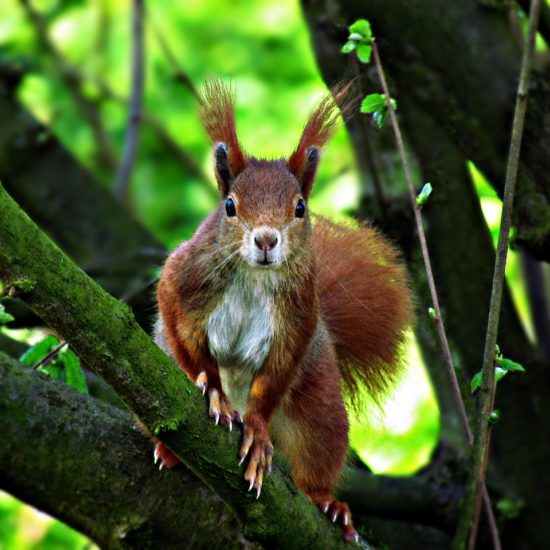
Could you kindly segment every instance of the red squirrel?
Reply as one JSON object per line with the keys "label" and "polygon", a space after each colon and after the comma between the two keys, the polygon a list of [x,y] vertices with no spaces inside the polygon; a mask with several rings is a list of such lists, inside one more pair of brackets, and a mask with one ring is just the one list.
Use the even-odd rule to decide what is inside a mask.
{"label": "red squirrel", "polygon": [[[214,147],[215,173],[221,197],[220,206],[204,221],[190,240],[181,244],[166,260],[157,290],[159,314],[155,340],[208,397],[210,418],[231,428],[233,421],[244,421],[244,436],[239,456],[241,464],[249,456],[244,476],[259,498],[264,474],[271,471],[273,443],[289,458],[294,482],[321,510],[340,523],[346,541],[358,538],[347,504],[334,499],[333,492],[345,464],[348,447],[348,421],[341,387],[353,397],[362,382],[375,398],[388,387],[398,374],[404,333],[412,318],[412,299],[405,268],[396,249],[374,229],[368,226],[350,227],[311,217],[308,204],[322,148],[333,132],[338,118],[338,104],[349,93],[349,85],[338,87],[324,97],[309,118],[297,147],[288,159],[264,160],[246,155],[237,139],[232,91],[218,81],[208,82],[201,100],[201,119]],[[168,468],[179,461],[162,443],[157,443],[154,458]]]}

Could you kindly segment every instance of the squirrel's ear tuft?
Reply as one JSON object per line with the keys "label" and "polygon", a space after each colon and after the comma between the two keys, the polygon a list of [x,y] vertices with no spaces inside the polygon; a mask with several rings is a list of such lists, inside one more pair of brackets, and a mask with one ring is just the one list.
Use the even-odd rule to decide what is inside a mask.
{"label": "squirrel's ear tuft", "polygon": [[200,98],[200,115],[204,126],[210,138],[211,142],[215,144],[214,151],[216,175],[220,192],[224,197],[228,194],[231,182],[246,166],[246,159],[237,138],[236,131],[233,93],[231,89],[218,80],[210,80],[206,82],[204,91]]}
{"label": "squirrel's ear tuft", "polygon": [[311,192],[320,156],[321,149],[331,136],[335,129],[339,114],[346,116],[356,101],[351,96],[352,81],[351,82],[336,84],[322,99],[317,107],[310,116],[304,128],[299,144],[288,160],[287,164],[290,171],[294,174],[301,184],[303,195],[307,198]]}

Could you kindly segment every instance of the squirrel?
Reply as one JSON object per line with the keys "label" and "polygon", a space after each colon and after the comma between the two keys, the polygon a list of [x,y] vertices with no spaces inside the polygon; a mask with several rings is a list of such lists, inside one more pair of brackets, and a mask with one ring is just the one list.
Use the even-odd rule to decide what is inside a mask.
{"label": "squirrel", "polygon": [[[299,143],[288,159],[264,160],[246,155],[237,139],[233,91],[217,80],[207,82],[200,103],[200,117],[213,145],[215,172],[221,200],[218,208],[201,225],[191,239],[178,246],[165,263],[157,289],[159,316],[155,330],[155,341],[208,397],[209,417],[231,428],[233,421],[244,422],[244,433],[239,455],[240,464],[250,457],[243,477],[260,497],[264,474],[271,472],[273,441],[289,460],[294,482],[334,523],[338,520],[346,540],[358,539],[347,503],[334,499],[333,492],[345,464],[348,450],[348,421],[342,390],[352,398],[363,383],[375,398],[385,391],[400,372],[403,336],[412,319],[413,302],[406,270],[395,247],[371,226],[347,227],[319,217],[312,220],[308,205],[322,149],[336,127],[340,105],[349,97],[350,84],[336,86],[320,102],[305,126]],[[159,441],[154,454],[164,467],[173,467],[179,460]]]}

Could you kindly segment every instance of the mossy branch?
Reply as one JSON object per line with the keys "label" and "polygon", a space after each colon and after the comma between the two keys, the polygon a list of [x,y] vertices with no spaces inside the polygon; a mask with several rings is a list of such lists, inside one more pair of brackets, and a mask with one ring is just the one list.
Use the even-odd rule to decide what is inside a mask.
{"label": "mossy branch", "polygon": [[236,462],[240,435],[215,426],[207,415],[205,401],[199,391],[138,325],[128,307],[114,299],[95,283],[62,252],[26,215],[0,185],[0,276],[6,288],[19,288],[18,295],[52,328],[57,331],[88,366],[103,377],[115,390],[127,406],[149,430],[163,440],[181,460],[225,501],[242,523],[245,536],[266,545],[282,548],[351,548],[341,540],[341,534],[277,468],[267,480],[259,502],[251,493],[247,493],[242,470]]}
{"label": "mossy branch", "polygon": [[483,359],[482,380],[472,459],[472,468],[467,485],[461,514],[453,547],[457,550],[465,548],[468,540],[468,548],[473,549],[476,541],[481,497],[480,488],[484,486],[490,440],[490,424],[487,419],[493,410],[496,386],[495,373],[495,353],[503,290],[514,197],[526,111],[531,67],[536,35],[540,13],[540,0],[532,0],[529,15],[529,26],[525,41],[512,130],[504,191],[502,216],[496,253],[488,321]]}
{"label": "mossy branch", "polygon": [[160,472],[150,459],[150,443],[136,425],[130,413],[83,394],[0,353],[0,429],[3,438],[9,445],[0,445],[0,487],[17,497],[57,517],[88,536],[104,549],[141,548],[180,548],[184,546],[199,548],[209,547],[235,549],[241,548],[247,543],[238,540],[238,523],[219,498],[183,465],[172,471]]}

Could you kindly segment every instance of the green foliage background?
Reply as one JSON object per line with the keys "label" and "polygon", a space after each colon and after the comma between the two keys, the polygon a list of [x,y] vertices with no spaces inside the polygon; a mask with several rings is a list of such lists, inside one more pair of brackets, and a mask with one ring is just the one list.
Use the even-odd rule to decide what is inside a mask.
{"label": "green foliage background", "polygon": [[[325,89],[316,66],[307,31],[297,0],[207,0],[182,4],[175,0],[147,3],[145,111],[168,131],[174,140],[194,158],[211,183],[209,190],[203,181],[191,176],[164,147],[150,126],[143,125],[140,136],[138,160],[132,181],[131,204],[137,217],[169,248],[191,235],[215,203],[209,143],[198,121],[196,100],[188,88],[174,78],[174,71],[157,37],[161,35],[187,76],[199,87],[206,78],[214,76],[231,80],[237,92],[237,117],[240,138],[245,148],[256,156],[275,157],[288,155],[296,144],[308,112]],[[101,86],[106,83],[117,95],[128,97],[130,86],[130,3],[113,0],[37,0],[31,4],[46,18],[51,39],[69,67],[83,78],[82,92],[96,104],[117,159],[121,153],[127,122],[127,108],[122,101],[102,98]],[[62,81],[60,64],[37,43],[36,31],[17,0],[3,0],[0,4],[0,61],[21,64],[27,71],[18,93],[20,98],[106,186],[113,187],[115,173],[100,161],[93,130],[84,120],[71,92]],[[409,370],[381,410],[370,403],[352,426],[352,446],[374,471],[402,475],[411,474],[428,461],[438,437],[439,422],[437,405],[412,335],[408,355]],[[356,206],[360,193],[352,152],[344,129],[339,130],[325,153],[311,204],[315,212],[338,217]],[[84,548],[87,540],[58,523],[33,516],[27,508],[6,495],[0,495],[0,548]],[[475,173],[480,197],[493,231],[497,228],[500,203],[479,174]],[[528,307],[518,274],[518,262],[513,257],[509,269],[514,295],[524,319],[528,318]]]}

